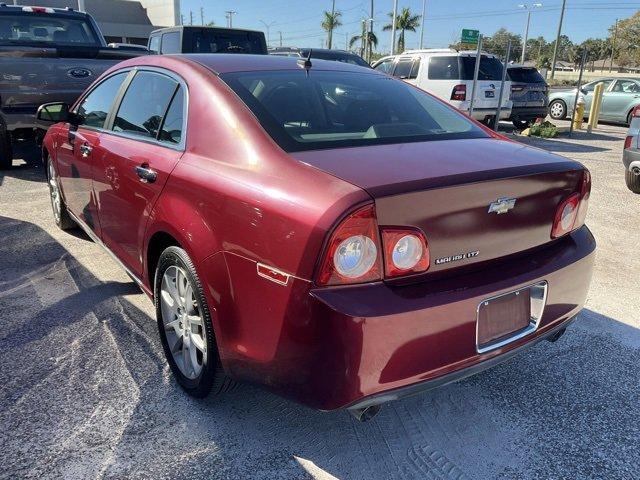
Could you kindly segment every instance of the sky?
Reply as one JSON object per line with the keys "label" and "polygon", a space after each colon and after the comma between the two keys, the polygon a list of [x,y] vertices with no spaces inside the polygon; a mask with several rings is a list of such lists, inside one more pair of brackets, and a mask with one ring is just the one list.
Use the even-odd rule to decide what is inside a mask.
{"label": "sky", "polygon": [[[542,3],[542,7],[532,9],[529,38],[543,36],[549,41],[555,39],[559,19],[562,0],[490,0],[426,0],[424,48],[446,47],[459,39],[462,28],[478,29],[484,35],[490,35],[502,26],[515,33],[523,34],[526,21],[526,11],[518,6],[524,4]],[[281,31],[284,46],[311,47],[320,48],[326,40],[326,33],[320,27],[324,10],[331,11],[331,0],[181,0],[181,8],[185,24],[190,23],[190,12],[193,12],[193,24],[201,24],[201,6],[205,23],[213,20],[217,26],[226,26],[225,10],[237,11],[233,16],[233,27],[262,30],[267,34],[265,24],[269,25],[269,46],[278,46]],[[640,1],[624,0],[567,0],[562,33],[568,35],[574,43],[579,43],[590,37],[607,37],[608,28],[618,19],[627,18],[640,9]],[[369,16],[370,0],[335,0],[337,10],[342,12],[342,26],[334,31],[334,48],[345,48],[346,39],[360,32],[362,19]],[[382,32],[381,27],[390,21],[388,14],[392,9],[394,0],[374,0],[374,30],[379,38],[378,52],[389,51],[391,32]],[[416,14],[421,14],[423,0],[398,0],[398,10],[408,6]],[[419,44],[419,28],[416,33],[408,32],[406,40],[406,48],[417,48]]]}

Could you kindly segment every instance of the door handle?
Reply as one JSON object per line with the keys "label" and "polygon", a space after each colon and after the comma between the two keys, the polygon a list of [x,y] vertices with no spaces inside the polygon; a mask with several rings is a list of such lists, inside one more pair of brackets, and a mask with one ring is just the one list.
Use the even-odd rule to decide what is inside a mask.
{"label": "door handle", "polygon": [[156,180],[157,176],[157,172],[151,169],[147,166],[143,164],[142,166],[136,166],[135,171],[139,178],[141,182],[146,183],[152,183]]}
{"label": "door handle", "polygon": [[92,147],[86,143],[84,143],[84,144],[80,146],[80,150],[82,157],[86,158],[87,157],[91,154],[92,150]]}

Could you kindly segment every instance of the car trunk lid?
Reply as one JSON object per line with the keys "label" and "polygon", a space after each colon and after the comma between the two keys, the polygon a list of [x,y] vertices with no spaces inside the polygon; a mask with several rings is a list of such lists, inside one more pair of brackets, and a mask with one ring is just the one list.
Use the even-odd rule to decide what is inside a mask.
{"label": "car trunk lid", "polygon": [[431,257],[431,265],[427,275],[452,268],[495,259],[531,249],[551,241],[550,234],[557,207],[562,200],[579,189],[583,168],[580,164],[518,143],[491,139],[470,139],[466,140],[449,140],[293,153],[296,158],[363,188],[374,198],[379,226],[406,226],[420,228],[427,236]]}

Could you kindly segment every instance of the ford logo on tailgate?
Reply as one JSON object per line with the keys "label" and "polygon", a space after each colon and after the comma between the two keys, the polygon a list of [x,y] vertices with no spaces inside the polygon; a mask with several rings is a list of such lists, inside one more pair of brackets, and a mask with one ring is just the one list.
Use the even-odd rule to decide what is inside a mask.
{"label": "ford logo on tailgate", "polygon": [[92,73],[89,69],[83,68],[72,68],[67,71],[67,75],[74,78],[86,78],[92,75]]}

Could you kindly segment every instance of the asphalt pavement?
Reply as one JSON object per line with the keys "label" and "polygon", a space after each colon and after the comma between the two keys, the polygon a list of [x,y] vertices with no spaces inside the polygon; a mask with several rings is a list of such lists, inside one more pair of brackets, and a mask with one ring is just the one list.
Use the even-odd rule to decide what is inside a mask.
{"label": "asphalt pavement", "polygon": [[522,140],[584,162],[593,174],[593,189],[588,222],[599,244],[595,272],[586,308],[558,343],[541,343],[509,362],[458,383],[387,405],[373,421],[360,424],[345,412],[320,413],[282,399],[253,386],[242,385],[219,399],[194,400],[184,395],[168,371],[157,334],[152,305],[108,255],[79,232],[69,234],[56,229],[51,213],[46,184],[33,152],[25,150],[16,168],[0,175],[0,478],[83,479],[91,478],[332,479],[635,479],[640,477],[640,198],[626,190],[620,158],[625,129],[606,125],[594,134],[577,133],[573,139]]}

